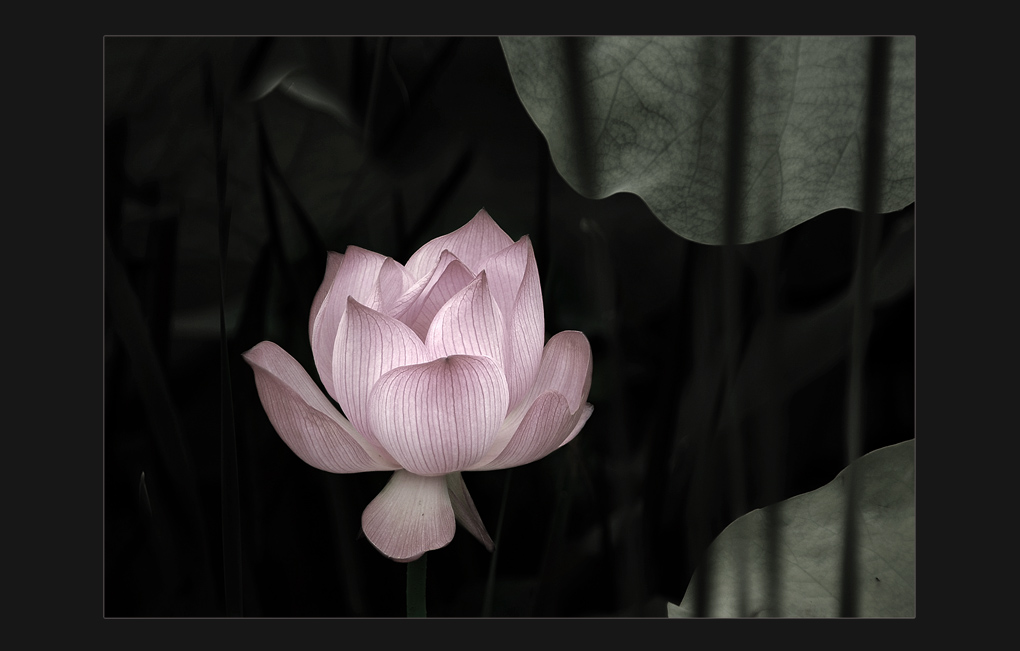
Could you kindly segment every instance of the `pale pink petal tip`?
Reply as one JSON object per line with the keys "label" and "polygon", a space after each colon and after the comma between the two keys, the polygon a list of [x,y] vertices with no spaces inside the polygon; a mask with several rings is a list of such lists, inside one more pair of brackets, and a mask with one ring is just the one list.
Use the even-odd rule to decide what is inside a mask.
{"label": "pale pink petal tip", "polygon": [[493,254],[513,244],[513,240],[490,218],[488,214],[483,208],[471,220],[453,232],[436,238],[428,242],[412,255],[405,266],[414,278],[420,278],[433,268],[443,250],[448,250],[453,254],[475,273],[480,271],[482,263]]}
{"label": "pale pink petal tip", "polygon": [[451,542],[455,533],[456,521],[445,477],[424,477],[400,470],[395,472],[386,486],[364,511],[362,517],[362,528],[369,541],[384,555],[399,562],[411,562],[430,550],[442,548]]}
{"label": "pale pink petal tip", "polygon": [[326,267],[323,280],[314,297],[310,312],[309,327],[309,339],[314,341],[314,333],[315,323],[319,313],[341,265],[344,256],[340,253],[329,251],[327,255]]}

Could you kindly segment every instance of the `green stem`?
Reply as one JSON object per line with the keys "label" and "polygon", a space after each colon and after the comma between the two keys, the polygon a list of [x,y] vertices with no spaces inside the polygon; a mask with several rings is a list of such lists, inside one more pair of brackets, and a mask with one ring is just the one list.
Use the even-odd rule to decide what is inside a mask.
{"label": "green stem", "polygon": [[426,573],[427,553],[416,560],[407,564],[407,617],[426,617]]}

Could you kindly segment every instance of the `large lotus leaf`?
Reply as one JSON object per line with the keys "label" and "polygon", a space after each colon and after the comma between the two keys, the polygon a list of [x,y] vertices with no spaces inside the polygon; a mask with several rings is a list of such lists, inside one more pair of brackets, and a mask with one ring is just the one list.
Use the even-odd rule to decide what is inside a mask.
{"label": "large lotus leaf", "polygon": [[[746,514],[729,525],[710,546],[711,586],[708,612],[709,616],[736,617],[761,616],[809,617],[838,616],[840,611],[841,562],[843,546],[845,485],[848,469],[844,469],[833,481],[816,490]],[[866,617],[913,617],[915,613],[915,534],[914,439],[871,452],[855,461],[862,486],[859,503],[858,574],[859,615]],[[780,542],[777,556],[779,581],[778,604],[770,601],[766,513],[770,510],[778,517]],[[679,606],[668,603],[669,617],[694,617],[694,585],[702,576],[699,568]],[[741,608],[741,589],[745,600]]]}
{"label": "large lotus leaf", "polygon": [[[587,198],[603,198],[622,191],[639,195],[661,221],[681,236],[700,243],[722,244],[730,82],[730,39],[715,37],[604,37],[579,39],[572,44],[578,56],[582,113],[572,110],[568,38],[515,37],[500,39],[516,88],[523,104],[547,140],[558,171],[572,187]],[[744,203],[737,242],[744,243],[767,239],[824,212],[843,207],[860,210],[868,75],[869,39],[860,37],[774,37],[749,39],[745,117],[746,146],[742,189]],[[915,50],[914,37],[897,37],[892,40],[888,114],[881,192],[881,212],[901,209],[914,200]],[[591,152],[590,182],[586,182],[580,152]],[[585,116],[581,129],[573,123],[575,114]],[[586,137],[586,147],[579,146],[578,137]]]}

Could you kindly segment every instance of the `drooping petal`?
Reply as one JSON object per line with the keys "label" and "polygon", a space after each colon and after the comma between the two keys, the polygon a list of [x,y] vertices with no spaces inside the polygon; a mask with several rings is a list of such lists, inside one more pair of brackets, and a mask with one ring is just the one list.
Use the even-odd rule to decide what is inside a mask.
{"label": "drooping petal", "polygon": [[431,274],[408,290],[397,302],[393,311],[394,316],[411,327],[420,338],[424,341],[435,314],[448,300],[474,280],[474,274],[450,252],[444,251],[440,257],[438,264]]}
{"label": "drooping petal", "polygon": [[343,417],[321,392],[301,365],[275,343],[265,341],[245,353],[243,357],[253,369],[259,397],[271,423],[284,441],[303,461],[319,469],[336,473],[350,473],[394,469],[399,467],[385,452],[368,444],[347,419]]}
{"label": "drooping petal", "polygon": [[366,508],[362,515],[362,528],[367,538],[381,553],[394,560],[402,562],[413,561],[428,551],[441,548],[450,543],[455,533],[456,521],[445,477],[423,477],[399,469],[379,494]]}
{"label": "drooping petal", "polygon": [[425,342],[431,359],[456,355],[488,356],[502,368],[503,364],[504,332],[503,319],[498,306],[489,291],[486,273],[482,272],[477,278],[452,297],[441,307],[432,320]]}
{"label": "drooping petal", "polygon": [[[499,285],[499,289],[493,290],[501,309],[507,326],[504,365],[510,392],[510,410],[514,409],[528,394],[533,384],[541,362],[545,332],[544,313],[541,285],[533,249],[526,235],[517,243],[494,256],[486,264],[486,273],[490,275],[490,286]],[[513,280],[520,271],[520,282],[514,287]],[[507,289],[513,289],[513,296],[507,296]],[[506,310],[502,301],[507,302]]]}
{"label": "drooping petal", "polygon": [[428,359],[424,343],[406,325],[395,319],[363,306],[352,297],[348,299],[347,307],[340,321],[333,358],[332,376],[338,402],[350,420],[368,442],[378,446],[377,439],[369,423],[367,405],[370,393],[380,376],[397,367],[422,363]]}
{"label": "drooping petal", "polygon": [[386,256],[354,246],[349,246],[335,275],[332,285],[326,295],[311,327],[311,344],[317,371],[329,395],[338,400],[333,381],[333,357],[337,329],[346,308],[348,297],[353,297],[356,301],[373,309],[379,305],[378,278]]}
{"label": "drooping petal", "polygon": [[574,413],[570,412],[566,399],[554,390],[543,394],[534,401],[512,436],[503,448],[493,458],[493,449],[469,470],[489,470],[516,467],[542,458],[557,449],[574,428],[583,410]]}
{"label": "drooping petal", "polygon": [[436,264],[443,250],[448,250],[464,263],[475,275],[480,271],[482,263],[493,254],[513,244],[513,240],[493,221],[483,208],[466,224],[457,230],[429,241],[413,254],[405,266],[413,277],[420,278],[428,273]]}
{"label": "drooping petal", "polygon": [[310,312],[309,325],[309,341],[313,340],[314,325],[323,303],[333,283],[344,256],[340,253],[330,251],[327,254],[327,260],[324,278],[314,297]]}
{"label": "drooping petal", "polygon": [[371,429],[376,439],[402,467],[418,475],[434,476],[463,470],[478,461],[489,448],[506,414],[508,395],[506,383],[501,367],[488,357],[455,355],[420,364],[395,368],[379,378],[368,399],[368,410]]}
{"label": "drooping petal", "polygon": [[490,551],[494,550],[494,545],[475,506],[460,472],[445,475],[456,520]]}

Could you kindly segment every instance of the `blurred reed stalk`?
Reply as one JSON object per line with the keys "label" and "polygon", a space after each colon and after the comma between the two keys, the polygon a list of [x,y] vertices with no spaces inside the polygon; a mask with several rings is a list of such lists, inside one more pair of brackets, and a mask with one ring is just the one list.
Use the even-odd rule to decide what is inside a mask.
{"label": "blurred reed stalk", "polygon": [[[743,36],[730,39],[730,100],[728,110],[727,155],[724,202],[724,244],[722,252],[722,313],[724,356],[724,395],[723,412],[719,420],[720,434],[724,435],[728,466],[727,473],[730,479],[730,519],[735,520],[746,513],[745,463],[742,436],[742,404],[737,392],[737,373],[741,337],[740,318],[740,304],[742,289],[736,247],[739,237],[738,231],[743,207],[743,172],[746,143],[745,130],[747,94],[747,73],[749,40]],[[742,546],[738,547],[739,612],[747,612],[746,549]]]}
{"label": "blurred reed stalk", "polygon": [[880,206],[883,153],[885,141],[891,39],[887,37],[871,37],[870,42],[862,192],[862,212],[858,217],[858,241],[855,266],[853,319],[847,388],[846,461],[849,469],[847,481],[841,580],[840,617],[855,617],[859,610],[857,580],[859,562],[857,541],[860,527],[858,508],[860,489],[859,471],[852,463],[861,455],[864,419],[864,366],[872,319],[871,294],[871,274],[879,232],[878,215]]}
{"label": "blurred reed stalk", "polygon": [[218,264],[219,286],[220,366],[221,462],[220,466],[221,492],[221,523],[225,610],[228,617],[243,617],[242,552],[239,480],[228,339],[225,320],[225,273],[231,217],[231,212],[226,200],[227,159],[223,144],[223,98],[217,90],[212,54],[205,61],[204,73],[206,104],[212,120],[216,168],[216,187],[218,214]]}
{"label": "blurred reed stalk", "polygon": [[482,617],[492,617],[496,570],[500,545],[501,536],[511,482],[512,468],[505,470],[504,485],[497,525],[493,551],[491,557],[486,583],[482,612]]}
{"label": "blurred reed stalk", "polygon": [[[597,275],[601,269],[601,282],[596,282],[599,314],[604,318],[609,350],[609,375],[619,379],[613,383],[613,403],[611,412],[614,424],[609,442],[612,458],[622,460],[631,458],[627,437],[631,430],[624,384],[625,364],[618,317],[617,269],[607,240],[596,223],[582,220],[581,227],[594,247],[593,254],[606,263],[593,267]],[[567,71],[567,88],[576,153],[579,166],[581,193],[589,196],[595,194],[596,184],[593,135],[590,128],[592,120],[584,71],[585,39],[576,37],[561,38]],[[617,609],[625,609],[639,604],[646,594],[646,581],[644,565],[645,548],[642,527],[633,522],[626,522],[621,529],[619,544],[621,548],[615,574],[618,598]],[[616,486],[613,508],[625,513],[637,503],[637,494],[628,476]]]}
{"label": "blurred reed stalk", "polygon": [[373,139],[373,130],[381,83],[382,75],[389,57],[389,52],[391,41],[390,37],[382,37],[377,40],[370,86],[365,114],[363,132],[363,147],[368,151]]}

